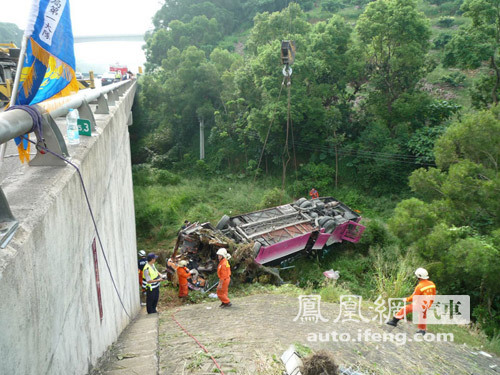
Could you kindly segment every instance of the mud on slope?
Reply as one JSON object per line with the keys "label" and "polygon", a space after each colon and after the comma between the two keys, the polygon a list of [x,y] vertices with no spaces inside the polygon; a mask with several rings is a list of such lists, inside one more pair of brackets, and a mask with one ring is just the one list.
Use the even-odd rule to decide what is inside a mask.
{"label": "mud on slope", "polygon": [[203,353],[198,345],[178,327],[171,317],[173,313],[178,321],[207,348],[221,366],[224,373],[249,374],[275,374],[270,369],[280,368],[276,360],[292,344],[302,344],[314,350],[323,349],[332,350],[339,364],[346,366],[354,365],[371,374],[500,374],[500,358],[488,358],[465,346],[447,342],[408,342],[402,346],[392,342],[310,342],[307,337],[311,333],[348,333],[355,339],[359,331],[369,329],[374,333],[394,332],[405,333],[412,338],[417,328],[412,323],[403,323],[395,329],[375,322],[363,323],[350,322],[338,323],[332,322],[340,315],[339,304],[321,302],[321,313],[329,322],[302,322],[298,319],[294,321],[300,311],[297,297],[274,295],[257,295],[233,299],[233,308],[221,309],[218,301],[182,307],[178,310],[168,310],[160,314],[160,374],[206,374],[218,371],[208,356]]}

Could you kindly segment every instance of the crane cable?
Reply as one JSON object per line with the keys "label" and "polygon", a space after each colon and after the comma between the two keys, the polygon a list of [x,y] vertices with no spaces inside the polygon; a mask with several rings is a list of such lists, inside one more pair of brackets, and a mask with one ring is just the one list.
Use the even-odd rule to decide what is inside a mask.
{"label": "crane cable", "polygon": [[[293,131],[293,124],[291,124],[291,78],[292,70],[287,63],[283,69],[284,77],[281,86],[277,102],[279,102],[285,81],[287,82],[288,95],[287,102],[287,117],[286,140],[282,156],[283,168],[282,193],[285,189],[286,169],[291,157],[290,156],[288,144],[289,133],[290,125],[292,129],[292,140],[294,159],[295,171],[297,176],[296,160]],[[261,163],[272,125],[274,121],[276,110],[275,106],[271,119],[259,160],[255,173],[253,181],[254,183],[256,180],[257,174]],[[290,0],[287,1],[287,6],[289,14],[289,23],[288,36],[290,39],[292,24],[292,16],[290,6]],[[288,158],[285,163],[285,153],[287,154]]]}
{"label": "crane cable", "polygon": [[[291,101],[291,75],[288,71],[286,76],[287,82],[287,89],[288,93],[287,104],[287,120],[286,135],[284,148],[282,156],[283,167],[282,186],[282,191],[284,191],[285,187],[286,174],[287,166],[290,160],[290,156],[288,144],[289,133],[290,123]],[[287,158],[285,162],[285,155]]]}
{"label": "crane cable", "polygon": [[[253,182],[255,182],[257,175],[263,156],[265,149],[269,136],[272,124],[273,124],[277,107],[275,106],[274,110],[273,111],[269,127],[267,133],[264,143],[259,160],[259,162],[256,169],[254,177]],[[281,84],[280,92],[279,93],[277,102],[279,103],[283,87],[285,83],[285,78],[284,78]]]}

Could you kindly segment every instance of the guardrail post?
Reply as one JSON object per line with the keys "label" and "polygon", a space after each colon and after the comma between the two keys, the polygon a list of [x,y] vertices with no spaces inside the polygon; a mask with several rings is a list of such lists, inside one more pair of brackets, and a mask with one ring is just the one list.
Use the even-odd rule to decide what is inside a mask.
{"label": "guardrail post", "polygon": [[[49,113],[42,114],[43,120],[42,124],[43,136],[45,140],[46,148],[64,157],[68,157],[69,153],[63,136],[60,131],[59,128]],[[63,160],[47,152],[42,154],[38,149],[37,154],[29,163],[30,166],[65,166],[66,164]],[[38,139],[39,143],[42,140]]]}
{"label": "guardrail post", "polygon": [[96,130],[96,123],[93,112],[92,111],[86,99],[85,98],[82,102],[82,103],[78,109],[79,115],[80,118],[89,120],[91,124],[91,130],[94,131]]}
{"label": "guardrail post", "polygon": [[97,108],[95,112],[97,114],[109,114],[109,109],[108,102],[104,94],[101,94],[98,98],[97,104]]}
{"label": "guardrail post", "polygon": [[115,106],[117,101],[119,100],[119,96],[116,91],[117,90],[112,90],[107,93],[108,105],[113,106]]}

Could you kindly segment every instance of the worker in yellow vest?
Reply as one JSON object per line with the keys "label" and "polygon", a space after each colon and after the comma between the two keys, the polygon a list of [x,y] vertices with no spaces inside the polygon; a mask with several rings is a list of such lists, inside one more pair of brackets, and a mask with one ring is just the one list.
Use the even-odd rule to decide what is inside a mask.
{"label": "worker in yellow vest", "polygon": [[148,263],[144,266],[143,273],[143,286],[146,290],[146,306],[148,314],[157,313],[156,309],[159,298],[159,292],[160,282],[165,279],[157,270],[155,266],[156,260],[159,257],[153,253],[149,253],[147,257]]}

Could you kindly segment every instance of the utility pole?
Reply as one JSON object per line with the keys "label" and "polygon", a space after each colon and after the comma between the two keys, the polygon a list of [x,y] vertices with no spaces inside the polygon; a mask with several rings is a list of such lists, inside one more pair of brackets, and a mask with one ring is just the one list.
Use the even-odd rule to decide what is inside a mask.
{"label": "utility pole", "polygon": [[204,134],[204,118],[202,117],[199,118],[200,124],[200,160],[203,160],[205,157],[205,153]]}

